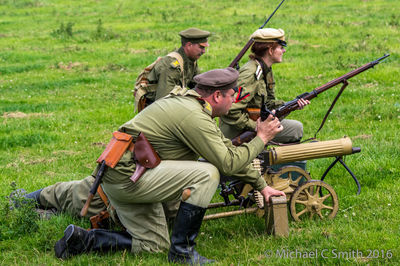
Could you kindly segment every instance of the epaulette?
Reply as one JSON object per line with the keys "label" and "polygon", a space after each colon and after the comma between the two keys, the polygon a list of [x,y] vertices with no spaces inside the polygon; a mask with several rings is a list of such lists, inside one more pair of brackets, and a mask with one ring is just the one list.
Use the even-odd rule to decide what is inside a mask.
{"label": "epaulette", "polygon": [[177,85],[175,85],[173,89],[169,94],[169,95],[182,96],[186,94],[188,90],[187,88],[182,88],[181,86]]}
{"label": "epaulette", "polygon": [[176,60],[172,62],[171,65],[173,68],[178,68],[180,65],[178,61],[179,60]]}
{"label": "epaulette", "polygon": [[209,115],[212,116],[212,108],[210,104],[211,103],[209,103],[203,99],[199,97],[196,98],[203,107],[203,111]]}

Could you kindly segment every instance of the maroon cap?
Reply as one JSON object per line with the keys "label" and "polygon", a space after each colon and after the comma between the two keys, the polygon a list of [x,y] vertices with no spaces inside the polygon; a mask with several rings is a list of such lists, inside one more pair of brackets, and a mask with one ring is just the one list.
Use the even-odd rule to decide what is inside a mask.
{"label": "maroon cap", "polygon": [[194,76],[194,80],[197,84],[196,86],[201,89],[222,90],[231,89],[235,89],[237,86],[237,81],[239,74],[239,72],[233,68],[229,67],[223,69],[216,69]]}

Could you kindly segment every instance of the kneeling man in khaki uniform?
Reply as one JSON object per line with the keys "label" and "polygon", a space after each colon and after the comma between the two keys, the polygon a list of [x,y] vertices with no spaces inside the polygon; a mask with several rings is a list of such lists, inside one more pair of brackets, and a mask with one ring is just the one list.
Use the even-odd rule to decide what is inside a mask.
{"label": "kneeling man in khaki uniform", "polygon": [[[284,193],[268,186],[257,170],[252,167],[251,162],[264,148],[267,142],[283,129],[279,121],[271,116],[265,121],[257,120],[257,136],[250,142],[238,147],[233,146],[230,140],[225,138],[213,119],[226,114],[233,103],[238,76],[238,72],[232,68],[214,70],[198,75],[194,78],[197,84],[194,90],[181,89],[177,87],[166,97],[155,102],[119,128],[119,131],[129,134],[135,141],[140,133],[144,134],[161,159],[161,163],[154,168],[147,170],[135,184],[130,178],[137,168],[130,149],[126,151],[115,168],[108,168],[104,174],[102,186],[110,201],[117,211],[118,217],[127,232],[118,232],[99,229],[88,231],[70,224],[64,232],[64,237],[55,244],[56,257],[64,258],[86,252],[128,249],[135,253],[144,251],[151,252],[159,252],[169,249],[168,258],[170,262],[194,264],[201,264],[213,261],[198,254],[195,248],[195,239],[199,232],[206,209],[216,191],[221,174],[234,177],[252,185],[256,189],[268,200],[273,195],[284,195]],[[181,200],[170,240],[161,202]],[[208,162],[198,162],[199,157],[203,158]]]}

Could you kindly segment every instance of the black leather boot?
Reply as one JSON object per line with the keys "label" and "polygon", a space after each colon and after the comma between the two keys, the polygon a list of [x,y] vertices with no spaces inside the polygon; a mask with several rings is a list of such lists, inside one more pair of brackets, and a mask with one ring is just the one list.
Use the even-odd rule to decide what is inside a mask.
{"label": "black leather boot", "polygon": [[88,231],[80,227],[70,224],[64,232],[64,237],[57,241],[54,248],[56,257],[63,259],[76,255],[95,251],[102,252],[121,250],[125,249],[130,250],[132,241],[131,236],[126,232],[113,231],[101,229],[95,229]]}
{"label": "black leather boot", "polygon": [[181,202],[175,221],[171,237],[171,246],[168,255],[168,261],[170,262],[193,265],[201,265],[215,262],[214,260],[210,260],[200,255],[194,248],[196,244],[194,239],[197,237],[206,209],[185,202]]}

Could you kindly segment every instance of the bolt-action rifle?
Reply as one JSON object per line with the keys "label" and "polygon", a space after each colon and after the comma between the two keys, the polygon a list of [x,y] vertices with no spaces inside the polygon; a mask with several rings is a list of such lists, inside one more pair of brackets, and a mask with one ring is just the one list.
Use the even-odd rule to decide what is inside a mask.
{"label": "bolt-action rifle", "polygon": [[[286,103],[277,109],[276,110],[274,116],[281,120],[288,115],[293,111],[298,109],[299,106],[297,102],[299,99],[310,100],[314,98],[319,94],[341,83],[343,84],[341,89],[338,95],[332,104],[324,119],[325,122],[327,116],[332,109],[336,101],[348,84],[347,80],[373,67],[389,56],[389,54],[385,54],[385,55],[356,69],[317,88],[310,92],[306,92],[298,96],[294,99]],[[249,141],[256,136],[256,132],[247,131],[232,139],[232,143],[237,146]],[[260,115],[268,116],[268,114],[272,114],[266,107],[263,98],[260,110]],[[322,128],[323,122],[320,127],[318,131]]]}
{"label": "bolt-action rifle", "polygon": [[[254,39],[252,37],[242,49],[232,62],[230,63],[229,67],[239,69],[239,67],[238,63],[241,59],[243,56],[252,45],[254,43]],[[262,29],[269,21],[276,12],[278,10],[285,0],[282,0],[275,10],[272,13],[267,19],[264,23],[259,29]]]}

